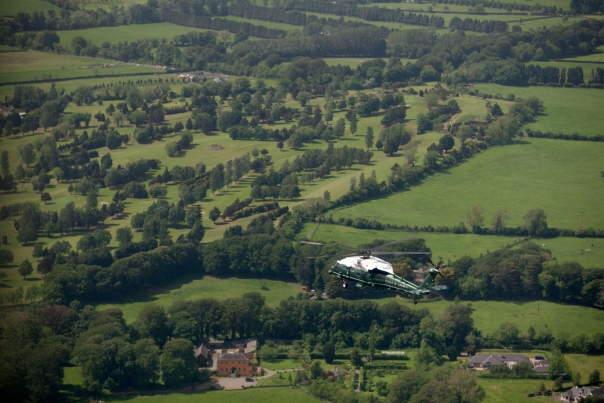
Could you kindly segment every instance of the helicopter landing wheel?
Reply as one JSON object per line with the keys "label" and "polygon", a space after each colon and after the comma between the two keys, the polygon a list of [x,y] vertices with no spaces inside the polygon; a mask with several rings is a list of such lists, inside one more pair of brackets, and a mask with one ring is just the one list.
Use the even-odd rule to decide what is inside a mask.
{"label": "helicopter landing wheel", "polygon": [[417,301],[414,301],[414,305],[417,305]]}
{"label": "helicopter landing wheel", "polygon": [[343,283],[343,287],[345,290],[348,286],[348,284],[347,283]]}

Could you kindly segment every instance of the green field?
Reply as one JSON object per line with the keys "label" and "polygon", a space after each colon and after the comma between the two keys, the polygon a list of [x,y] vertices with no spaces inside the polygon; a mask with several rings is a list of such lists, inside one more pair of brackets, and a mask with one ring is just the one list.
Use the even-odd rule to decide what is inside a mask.
{"label": "green field", "polygon": [[[97,59],[32,51],[22,52],[0,53],[0,83],[54,79],[75,78],[85,76],[109,76],[118,74],[153,73],[164,72],[157,69],[132,65],[127,65],[111,60]],[[63,85],[58,82],[58,86]]]}
{"label": "green field", "polygon": [[[455,12],[467,12],[470,7],[451,4],[446,4],[438,3],[434,4],[422,3],[408,3],[403,2],[399,3],[371,3],[370,6],[377,6],[387,8],[396,8],[407,11],[427,11],[428,7],[432,6],[434,12],[443,11],[445,7],[448,7],[448,11]],[[554,6],[568,10],[569,8],[569,2],[566,0],[538,0],[540,1],[527,0],[520,2],[516,0],[501,0],[500,3],[517,3],[531,5],[539,4],[543,6]],[[489,7],[485,7],[486,13],[507,13],[505,9],[501,9]],[[519,13],[522,11],[514,10],[511,13]],[[496,14],[491,17],[497,20],[497,16]]]}
{"label": "green field", "polygon": [[[341,16],[346,21],[360,22],[377,26],[381,26],[386,27],[390,29],[401,30],[424,29],[428,29],[422,26],[398,23],[394,22],[376,21],[365,20],[357,17]],[[339,19],[340,15],[322,13],[312,12],[305,12],[305,14],[317,16],[318,18],[333,19]]]}
{"label": "green field", "polygon": [[[584,135],[597,135],[604,134],[600,119],[604,108],[604,93],[598,89],[570,88],[538,87],[513,87],[494,84],[475,84],[476,88],[485,93],[506,95],[512,93],[517,97],[526,98],[534,96],[543,101],[545,111],[537,117],[536,121],[525,126],[534,130],[548,131],[556,133],[560,132],[568,134],[577,133]],[[570,62],[568,67],[574,67]]]}
{"label": "green field", "polygon": [[61,8],[54,5],[49,2],[41,0],[0,0],[0,15],[5,16],[14,16],[18,13],[22,12],[24,13],[41,12],[39,11],[45,12],[51,10],[53,10],[60,14]]}
{"label": "green field", "polygon": [[278,370],[295,369],[302,368],[302,364],[299,361],[290,359],[277,359],[270,361],[262,361],[261,366],[266,369],[273,370]]}
{"label": "green field", "polygon": [[304,390],[297,388],[254,388],[243,391],[214,391],[202,393],[182,394],[171,394],[150,396],[122,397],[110,400],[116,402],[149,403],[171,403],[175,402],[186,403],[212,403],[216,402],[227,403],[237,403],[241,402],[252,403],[282,402],[295,403],[314,403],[320,401],[307,394]]}
{"label": "green field", "polygon": [[75,386],[78,385],[82,385],[83,379],[81,371],[81,368],[76,366],[77,367],[64,367],[64,376],[63,385],[71,385]]}
{"label": "green field", "polygon": [[[275,374],[270,377],[258,380],[257,385],[258,387],[262,386],[266,387],[283,386],[287,386],[292,382],[288,378],[288,374]],[[278,377],[281,376],[281,378]]]}
{"label": "green field", "polygon": [[563,59],[561,60],[568,60],[582,62],[595,62],[604,63],[604,45],[600,45],[602,46],[597,47],[595,52],[591,54],[582,56],[571,57]]}
{"label": "green field", "polygon": [[384,222],[413,225],[453,226],[465,220],[465,213],[471,205],[482,204],[486,209],[485,219],[487,224],[497,209],[507,209],[511,215],[508,226],[522,225],[522,217],[530,208],[543,208],[548,215],[548,224],[553,227],[579,229],[583,213],[583,227],[604,228],[604,217],[601,200],[604,200],[604,190],[599,172],[603,169],[602,158],[604,147],[601,143],[563,141],[544,139],[524,139],[520,144],[491,148],[459,166],[428,178],[420,185],[389,197],[339,209],[334,212],[334,218],[344,217],[349,218],[360,217]]}
{"label": "green field", "polygon": [[144,0],[87,0],[80,5],[81,8],[91,10],[95,10],[101,8],[108,10],[113,6],[127,6],[130,4],[144,4],[148,1]]}
{"label": "green field", "polygon": [[[462,301],[470,302],[475,310],[472,316],[474,320],[475,327],[485,335],[492,335],[502,323],[510,322],[516,324],[521,333],[525,334],[531,325],[538,332],[547,328],[556,336],[563,332],[573,335],[582,333],[589,335],[602,332],[604,328],[604,311],[593,308],[542,301]],[[412,302],[396,298],[396,300],[413,309],[426,308],[438,316],[449,306],[455,301],[435,300],[421,300],[414,306]]]}
{"label": "green field", "polygon": [[[495,236],[488,236],[469,234],[433,233],[420,232],[416,233],[397,230],[388,230],[380,231],[376,230],[360,229],[338,225],[322,224],[318,226],[314,223],[307,223],[299,236],[300,239],[310,239],[322,242],[338,242],[355,248],[364,243],[368,243],[375,239],[393,240],[409,236],[416,236],[424,239],[436,256],[441,256],[445,262],[449,260],[453,261],[463,256],[478,257],[482,254],[502,248],[514,243],[519,239],[515,237]],[[586,267],[604,267],[604,239],[598,238],[594,239],[590,238],[560,237],[542,241],[552,253],[552,257],[562,262],[569,261],[577,262]],[[589,253],[581,253],[581,251],[589,248],[593,251]]]}
{"label": "green field", "polygon": [[160,40],[164,38],[170,43],[175,35],[180,35],[195,31],[208,31],[201,29],[168,23],[151,23],[149,24],[140,24],[124,25],[112,27],[103,27],[75,30],[56,31],[61,39],[61,45],[66,46],[70,46],[73,38],[80,36],[87,40],[91,40],[95,44],[99,46],[104,42],[114,43],[121,42],[134,42],[139,39],[156,39]]}
{"label": "green field", "polygon": [[[185,279],[162,290],[153,290],[145,294],[127,300],[118,304],[109,304],[99,305],[97,309],[106,309],[112,307],[119,307],[124,313],[124,318],[129,322],[133,321],[142,307],[146,304],[152,302],[168,308],[174,301],[185,300],[193,300],[207,298],[213,298],[219,300],[238,297],[249,292],[258,292],[266,298],[266,304],[270,306],[278,306],[279,302],[297,294],[302,291],[300,284],[276,280],[243,278],[221,278],[206,276],[202,279]],[[267,290],[260,289],[262,285],[267,286]]]}
{"label": "green field", "polygon": [[270,29],[279,29],[287,31],[302,30],[303,26],[294,25],[290,24],[273,22],[262,20],[247,18],[238,17],[229,15],[230,16],[219,17],[228,20],[240,22],[245,22],[257,25],[263,26]]}
{"label": "green field", "polygon": [[[519,402],[551,402],[550,397],[533,397],[529,398],[528,395],[537,391],[542,380],[536,379],[537,380],[493,379],[479,379],[477,383],[485,389],[485,398],[482,403],[498,403]],[[552,382],[545,380],[546,388],[552,388]]]}

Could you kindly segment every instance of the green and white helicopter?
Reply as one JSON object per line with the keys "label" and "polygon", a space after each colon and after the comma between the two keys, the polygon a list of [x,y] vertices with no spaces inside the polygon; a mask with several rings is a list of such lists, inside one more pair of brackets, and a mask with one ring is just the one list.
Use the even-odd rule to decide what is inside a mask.
{"label": "green and white helicopter", "polygon": [[[394,274],[392,264],[381,259],[375,255],[430,255],[432,252],[401,252],[381,251],[379,250],[399,242],[416,237],[406,237],[386,243],[370,249],[358,250],[354,253],[345,255],[343,259],[338,260],[328,271],[329,274],[334,275],[343,280],[343,288],[348,288],[348,281],[354,282],[356,287],[379,287],[407,294],[417,305],[417,299],[433,291],[447,290],[447,286],[434,286],[435,276],[442,275],[439,270],[442,262],[435,265],[430,261],[432,265],[423,281],[419,286]],[[319,242],[302,241],[299,243],[321,246],[327,245]]]}

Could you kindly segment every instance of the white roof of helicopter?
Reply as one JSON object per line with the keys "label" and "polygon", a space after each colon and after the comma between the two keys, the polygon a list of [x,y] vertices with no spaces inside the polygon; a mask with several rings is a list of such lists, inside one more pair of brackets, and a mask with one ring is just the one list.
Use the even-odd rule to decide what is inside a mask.
{"label": "white roof of helicopter", "polygon": [[367,258],[362,256],[354,256],[352,257],[347,257],[338,261],[339,264],[350,267],[356,267],[367,271],[375,268],[389,273],[394,274],[391,264],[379,258],[372,256]]}

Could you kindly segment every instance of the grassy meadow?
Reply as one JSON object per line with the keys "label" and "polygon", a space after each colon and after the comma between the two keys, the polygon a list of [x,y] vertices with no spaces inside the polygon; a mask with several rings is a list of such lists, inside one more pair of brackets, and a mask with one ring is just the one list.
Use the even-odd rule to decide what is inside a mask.
{"label": "grassy meadow", "polygon": [[[127,322],[131,322],[135,320],[138,313],[145,304],[153,302],[166,308],[170,307],[174,301],[183,300],[193,300],[207,298],[213,298],[219,300],[238,297],[249,292],[258,292],[266,298],[266,305],[273,307],[278,306],[280,302],[291,296],[295,296],[302,291],[301,285],[297,283],[266,279],[248,278],[222,278],[206,276],[201,279],[193,277],[181,279],[181,280],[161,290],[151,290],[146,293],[128,298],[119,303],[98,305],[96,309],[105,309],[113,307],[117,307],[121,309]],[[267,289],[262,289],[263,285]]]}
{"label": "grassy meadow", "polygon": [[[564,304],[545,301],[460,301],[464,303],[471,303],[474,309],[473,316],[475,327],[485,335],[492,335],[502,323],[514,323],[524,335],[531,325],[537,332],[548,329],[556,336],[564,332],[572,336],[581,333],[588,335],[602,332],[604,328],[604,311],[598,309],[581,306]],[[412,302],[396,297],[397,301],[413,309],[427,309],[438,317],[455,301],[440,300],[436,299],[429,300],[425,299],[420,301],[415,306]]]}
{"label": "grassy meadow", "polygon": [[524,139],[517,144],[491,148],[475,156],[470,160],[445,172],[433,175],[408,191],[395,194],[389,197],[335,210],[334,217],[354,218],[359,217],[391,223],[414,225],[453,226],[465,220],[465,214],[469,207],[480,203],[486,210],[485,216],[487,225],[496,209],[506,209],[512,214],[507,226],[522,225],[522,217],[530,208],[543,208],[548,215],[549,226],[564,228],[580,228],[583,213],[583,227],[604,228],[604,217],[600,201],[604,199],[604,189],[601,185],[602,158],[604,147],[601,143],[563,141],[544,139]]}
{"label": "grassy meadow", "polygon": [[[426,240],[426,244],[436,256],[442,257],[445,262],[455,260],[463,256],[477,257],[488,252],[503,248],[518,241],[518,237],[488,236],[469,234],[433,233],[419,232],[415,233],[398,230],[380,230],[359,229],[339,225],[307,223],[299,235],[299,239],[309,239],[320,242],[338,242],[355,248],[364,243],[368,243],[376,239],[393,240],[409,236],[415,236]],[[569,237],[559,237],[557,238],[533,241],[545,244],[552,253],[552,257],[561,262],[570,261],[575,261],[586,267],[602,267],[604,263],[604,239],[597,238],[593,239]],[[580,252],[588,248],[592,249],[590,253]]]}
{"label": "grassy meadow", "polygon": [[112,44],[120,42],[134,42],[140,39],[166,39],[168,43],[172,40],[174,36],[188,33],[194,31],[200,32],[207,30],[168,23],[151,23],[147,24],[141,24],[123,25],[112,27],[101,27],[76,30],[72,30],[56,31],[61,39],[60,43],[64,46],[69,46],[74,38],[80,36],[87,40],[91,41],[99,47],[103,42],[108,42]]}
{"label": "grassy meadow", "polygon": [[309,395],[303,390],[299,388],[252,388],[239,391],[213,391],[202,393],[180,394],[182,393],[147,396],[139,396],[135,397],[129,396],[119,397],[109,401],[114,402],[143,403],[171,403],[175,402],[186,403],[213,403],[219,401],[222,403],[237,403],[241,402],[252,403],[263,403],[282,402],[286,401],[289,403],[315,403],[319,401]]}
{"label": "grassy meadow", "polygon": [[[568,134],[577,133],[584,135],[599,135],[604,133],[601,123],[602,111],[604,107],[604,93],[600,89],[540,87],[513,87],[494,84],[478,84],[474,86],[483,93],[495,94],[499,93],[505,96],[511,93],[521,98],[537,97],[544,102],[544,112],[538,116],[535,122],[528,124],[524,127],[546,132],[548,131],[556,133],[560,132]],[[567,67],[574,67],[574,64],[568,63]]]}
{"label": "grassy meadow", "polygon": [[41,12],[39,11],[46,12],[52,10],[60,13],[61,9],[57,6],[46,1],[40,0],[21,0],[17,1],[13,0],[0,0],[0,16],[15,16],[20,12],[24,13]]}
{"label": "grassy meadow", "polygon": [[[32,51],[20,52],[0,53],[0,84],[10,82],[57,79],[74,78],[85,76],[108,76],[120,74],[155,73],[161,72],[161,70],[133,65],[127,65],[111,60],[99,59]],[[56,86],[60,87],[64,83],[58,82]]]}

